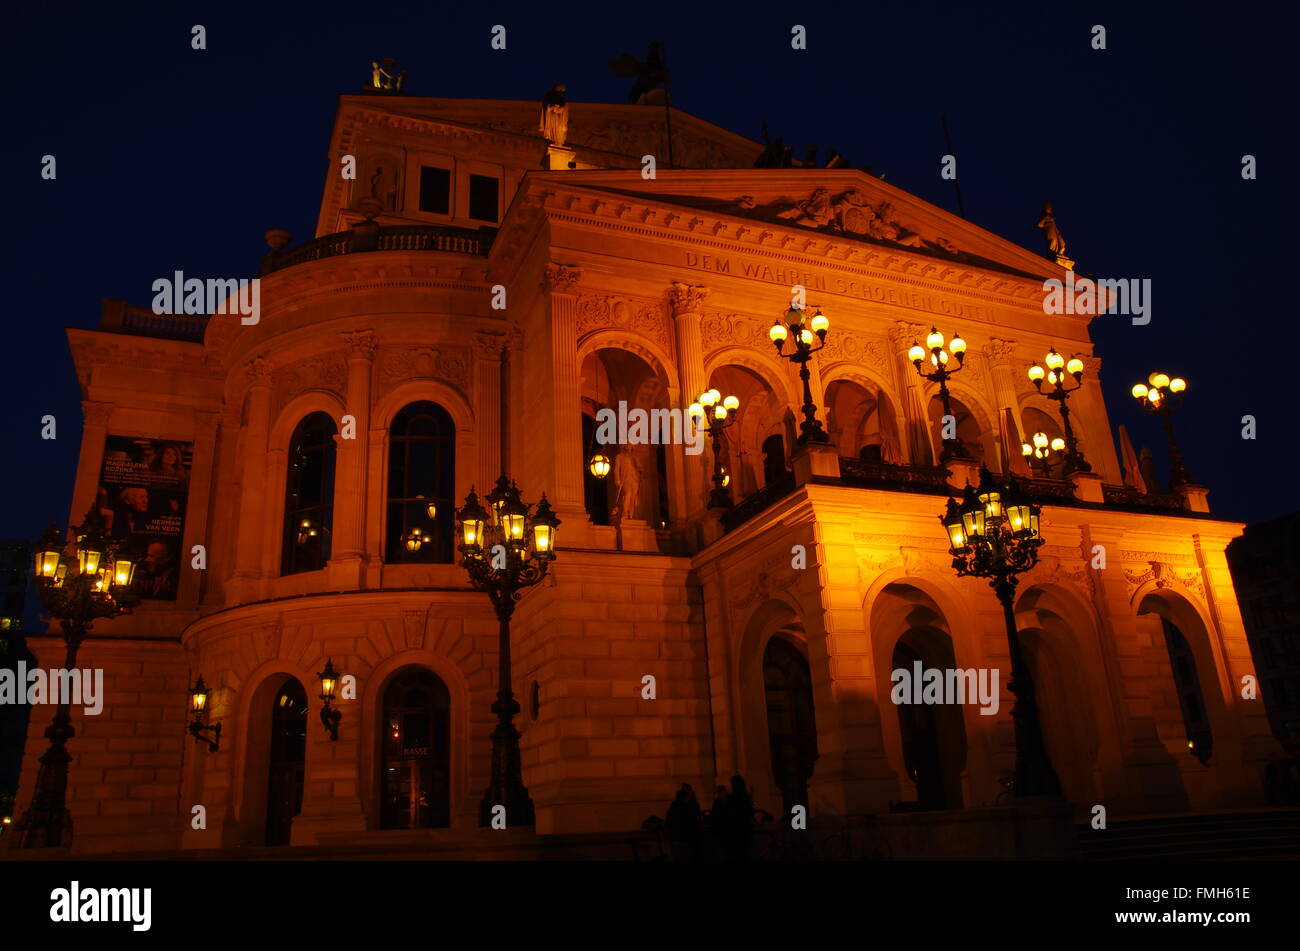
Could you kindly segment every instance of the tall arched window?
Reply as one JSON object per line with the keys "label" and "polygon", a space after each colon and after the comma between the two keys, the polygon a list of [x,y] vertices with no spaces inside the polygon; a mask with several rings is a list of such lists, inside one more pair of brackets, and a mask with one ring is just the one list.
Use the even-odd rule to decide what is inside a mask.
{"label": "tall arched window", "polygon": [[454,559],[454,475],[455,427],[451,417],[444,408],[434,402],[422,401],[408,405],[396,415],[390,430],[386,560],[391,563],[451,563]]}
{"label": "tall arched window", "polygon": [[1201,689],[1194,656],[1190,646],[1179,628],[1162,615],[1161,620],[1190,752],[1205,765],[1212,755],[1213,737],[1204,696]]}
{"label": "tall arched window", "polygon": [[327,413],[317,412],[305,417],[294,430],[289,447],[281,573],[286,575],[323,568],[330,557],[336,455],[335,422]]}

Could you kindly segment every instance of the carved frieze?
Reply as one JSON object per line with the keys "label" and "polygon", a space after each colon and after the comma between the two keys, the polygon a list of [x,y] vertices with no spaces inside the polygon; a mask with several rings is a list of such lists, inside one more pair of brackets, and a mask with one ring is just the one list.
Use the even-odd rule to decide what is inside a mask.
{"label": "carved frieze", "polygon": [[821,356],[823,363],[827,365],[837,362],[846,362],[861,366],[870,366],[882,371],[886,370],[888,365],[888,345],[884,340],[850,332],[832,330],[828,335]]}
{"label": "carved frieze", "polygon": [[629,330],[657,343],[663,348],[669,345],[669,332],[662,305],[649,301],[609,296],[584,295],[578,299],[576,307],[576,331],[579,339],[598,330],[616,329]]}
{"label": "carved frieze", "polygon": [[410,379],[436,379],[452,384],[464,392],[468,391],[471,357],[470,347],[448,347],[444,348],[424,347],[411,348],[399,347],[381,347],[379,351],[379,379],[386,387]]}
{"label": "carved frieze", "polygon": [[1195,593],[1200,599],[1204,600],[1205,594],[1203,581],[1199,571],[1178,572],[1167,562],[1157,561],[1150,561],[1147,571],[1137,572],[1125,567],[1124,575],[1129,587],[1130,596],[1141,586],[1153,580],[1157,588],[1167,588],[1177,585]]}
{"label": "carved frieze", "polygon": [[341,353],[334,352],[298,361],[277,369],[271,374],[274,396],[274,405],[278,410],[299,394],[309,389],[324,389],[341,394],[345,393],[347,374],[345,362]]}
{"label": "carved frieze", "polygon": [[701,322],[701,342],[706,353],[711,353],[724,347],[738,346],[766,352],[772,346],[768,333],[769,325],[757,319],[735,314],[727,314],[712,312],[705,314]]}

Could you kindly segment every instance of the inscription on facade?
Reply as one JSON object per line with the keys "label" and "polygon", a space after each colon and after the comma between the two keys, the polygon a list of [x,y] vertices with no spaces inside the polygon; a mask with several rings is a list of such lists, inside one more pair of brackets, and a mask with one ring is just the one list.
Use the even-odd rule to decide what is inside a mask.
{"label": "inscription on facade", "polygon": [[743,277],[787,287],[802,285],[810,291],[819,291],[932,313],[983,320],[990,319],[987,308],[969,303],[936,296],[923,291],[892,287],[841,277],[830,278],[794,267],[773,266],[751,261],[736,262],[725,256],[688,250],[683,252],[685,265],[690,268]]}

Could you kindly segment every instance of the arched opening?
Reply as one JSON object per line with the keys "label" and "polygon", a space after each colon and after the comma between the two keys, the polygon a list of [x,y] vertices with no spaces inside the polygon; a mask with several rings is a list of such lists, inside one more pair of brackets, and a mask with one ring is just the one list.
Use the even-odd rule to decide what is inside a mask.
{"label": "arched opening", "polygon": [[726,396],[735,395],[741,403],[733,415],[719,445],[724,471],[731,476],[729,486],[734,500],[739,501],[764,487],[783,481],[789,472],[786,461],[788,450],[795,445],[794,420],[789,408],[765,380],[749,368],[724,364],[713,371],[708,384]]}
{"label": "arched opening", "polygon": [[[629,351],[604,347],[586,355],[581,368],[584,450],[583,464],[587,511],[594,524],[609,524],[624,520],[642,521],[654,528],[667,528],[670,515],[665,441],[685,440],[684,415],[679,411],[680,424],[674,429],[669,415],[652,411],[670,409],[667,384],[644,359]],[[591,457],[598,452],[608,457],[611,472],[601,480],[590,473]],[[668,424],[655,425],[667,418]],[[637,423],[644,413],[644,424]]]}
{"label": "arched opening", "polygon": [[1192,606],[1179,597],[1162,592],[1150,594],[1143,598],[1139,607],[1139,624],[1152,634],[1153,651],[1161,668],[1168,664],[1166,677],[1153,693],[1158,707],[1158,723],[1166,737],[1173,738],[1203,765],[1208,765],[1213,752],[1214,740],[1212,725],[1213,710],[1202,686],[1202,670],[1211,676],[1214,669],[1212,658],[1201,658],[1198,663],[1198,647],[1204,646],[1204,629]]}
{"label": "arched opening", "polygon": [[296,678],[288,678],[276,692],[270,713],[269,764],[267,783],[265,841],[267,845],[290,845],[292,820],[301,810],[304,786],[308,702],[304,688]]}
{"label": "arched opening", "polygon": [[808,783],[812,776],[818,753],[816,726],[810,668],[807,660],[799,649],[782,637],[771,637],[766,646],[763,659],[763,672],[772,775],[781,793],[786,815],[795,805],[808,806]]}
{"label": "arched opening", "polygon": [[450,826],[450,743],[451,709],[450,693],[444,682],[430,670],[422,667],[409,667],[396,672],[383,693],[382,735],[380,739],[381,829],[439,828]]}
{"label": "arched opening", "polygon": [[[956,436],[962,441],[969,456],[982,465],[989,454],[985,439],[986,433],[980,421],[967,405],[956,397],[950,396],[950,408],[956,424],[955,428]],[[944,415],[942,401],[937,392],[930,400],[928,412],[934,457],[936,460],[940,459],[945,440]]]}
{"label": "arched opening", "polygon": [[454,559],[454,522],[455,426],[450,414],[439,404],[427,400],[408,404],[395,416],[390,428],[386,546],[385,557],[389,563],[451,563]]}
{"label": "arched opening", "polygon": [[[896,709],[898,733],[888,730],[890,718],[881,713],[886,745],[891,761],[903,770],[903,789],[916,795],[907,808],[929,810],[963,808],[963,780],[968,748],[962,704],[925,702],[925,684],[936,676],[926,671],[938,671],[945,683],[958,679],[947,674],[957,668],[954,649],[945,618],[932,598],[917,587],[900,582],[886,586],[871,607],[870,627],[879,657],[888,659],[889,667],[877,671],[883,687],[879,696],[882,707],[888,701]],[[977,679],[973,696],[968,693],[962,698],[968,706],[980,703]],[[971,678],[962,678],[964,692]]]}
{"label": "arched opening", "polygon": [[317,412],[307,416],[297,425],[290,439],[288,457],[281,573],[287,575],[323,568],[330,558],[336,458],[335,423],[329,413]]}
{"label": "arched opening", "polygon": [[877,389],[872,389],[852,380],[835,380],[827,388],[826,403],[830,438],[837,447],[841,457],[854,458],[870,462],[901,464],[903,460],[895,415],[889,400]]}

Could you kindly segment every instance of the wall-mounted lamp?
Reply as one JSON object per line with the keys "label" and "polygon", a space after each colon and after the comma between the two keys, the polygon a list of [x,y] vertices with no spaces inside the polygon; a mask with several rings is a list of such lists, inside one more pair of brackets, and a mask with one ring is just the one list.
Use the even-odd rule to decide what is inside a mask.
{"label": "wall-mounted lamp", "polygon": [[322,723],[333,741],[338,741],[338,725],[341,718],[341,711],[332,708],[340,675],[332,667],[332,658],[327,660],[324,670],[317,675],[321,683],[321,692],[318,698],[324,702],[321,712]]}
{"label": "wall-mounted lamp", "polygon": [[[188,726],[188,731],[199,742],[207,742],[210,752],[218,752],[221,730],[221,723],[205,725],[203,721],[208,708],[209,691],[200,675],[190,693],[190,711],[193,718]],[[211,732],[212,737],[205,736]]]}

